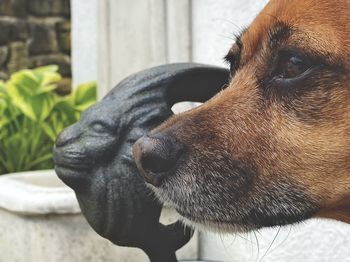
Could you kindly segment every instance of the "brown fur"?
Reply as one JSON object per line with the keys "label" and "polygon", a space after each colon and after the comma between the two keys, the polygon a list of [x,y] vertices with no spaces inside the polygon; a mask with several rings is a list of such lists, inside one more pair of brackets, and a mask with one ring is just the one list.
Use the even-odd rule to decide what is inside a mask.
{"label": "brown fur", "polygon": [[[231,49],[229,55],[240,62],[228,88],[209,101],[198,108],[174,117],[155,130],[153,134],[165,134],[173,136],[187,146],[186,154],[175,171],[156,192],[163,199],[170,202],[184,217],[194,222],[225,229],[234,226],[246,229],[292,223],[311,217],[320,217],[336,219],[350,223],[350,49],[350,0],[335,1],[321,0],[271,0]],[[292,87],[271,84],[270,73],[271,64],[279,50],[288,48],[295,49],[317,60],[323,66]],[[279,32],[280,28],[286,25],[291,28],[291,32]],[[282,39],[276,39],[282,34]]]}

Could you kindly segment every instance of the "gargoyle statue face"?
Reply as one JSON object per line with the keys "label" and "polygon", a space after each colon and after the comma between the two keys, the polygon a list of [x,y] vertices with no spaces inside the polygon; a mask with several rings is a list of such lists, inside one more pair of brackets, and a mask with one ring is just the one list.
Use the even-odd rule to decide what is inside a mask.
{"label": "gargoyle statue face", "polygon": [[224,69],[194,64],[173,64],[153,68],[133,75],[123,81],[112,90],[106,97],[83,113],[80,121],[64,130],[59,136],[54,149],[55,169],[58,175],[66,184],[74,189],[83,213],[96,232],[118,245],[136,247],[143,249],[153,261],[176,261],[175,251],[186,243],[191,237],[191,229],[184,230],[180,222],[166,227],[158,222],[162,206],[155,198],[139,175],[132,156],[132,146],[135,141],[166,120],[172,115],[171,108],[174,103],[182,101],[206,101],[225,86],[229,73]]}

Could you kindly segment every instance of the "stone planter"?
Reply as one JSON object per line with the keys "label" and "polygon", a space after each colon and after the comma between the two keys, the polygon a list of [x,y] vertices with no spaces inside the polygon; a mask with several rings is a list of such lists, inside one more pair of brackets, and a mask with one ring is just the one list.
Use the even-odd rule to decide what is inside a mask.
{"label": "stone planter", "polygon": [[[148,261],[147,257],[138,249],[118,247],[99,236],[92,230],[83,217],[73,191],[62,183],[57,177],[53,170],[48,170],[4,175],[0,177],[0,245],[1,249],[0,261],[33,262],[82,262],[110,262],[114,261],[123,262],[137,262]],[[197,234],[188,245],[178,252],[178,258],[183,259],[197,259],[197,245],[198,241]],[[174,222],[174,214],[167,207],[162,213],[162,222]]]}

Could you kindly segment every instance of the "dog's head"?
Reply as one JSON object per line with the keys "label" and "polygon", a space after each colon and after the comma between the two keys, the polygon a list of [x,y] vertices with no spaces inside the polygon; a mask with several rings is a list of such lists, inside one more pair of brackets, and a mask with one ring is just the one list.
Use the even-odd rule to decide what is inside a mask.
{"label": "dog's head", "polygon": [[140,171],[162,200],[168,202],[186,219],[196,224],[214,227],[220,230],[244,230],[293,223],[315,216],[335,218],[350,222],[349,200],[350,196],[350,70],[350,2],[345,0],[340,1],[312,0],[272,0],[255,20],[250,27],[239,36],[227,55],[227,59],[231,65],[232,80],[229,87],[198,108],[173,117],[134,144],[134,155]]}

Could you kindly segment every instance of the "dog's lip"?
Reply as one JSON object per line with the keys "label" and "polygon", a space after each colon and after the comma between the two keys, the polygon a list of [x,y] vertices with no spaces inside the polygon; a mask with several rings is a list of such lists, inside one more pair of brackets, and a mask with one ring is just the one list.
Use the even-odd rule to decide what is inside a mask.
{"label": "dog's lip", "polygon": [[189,211],[185,211],[180,208],[180,209],[175,207],[176,212],[182,217],[194,223],[197,223],[202,225],[206,225],[210,223],[218,226],[221,225],[231,225],[242,226],[243,224],[239,222],[227,219],[218,219],[205,217],[204,215],[200,216],[201,215],[195,216]]}
{"label": "dog's lip", "polygon": [[213,219],[202,216],[195,216],[189,211],[185,211],[181,209],[177,208],[175,208],[176,212],[182,217],[194,223],[205,225],[209,223],[218,224],[228,223],[232,223],[232,221],[228,221]]}

